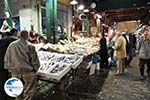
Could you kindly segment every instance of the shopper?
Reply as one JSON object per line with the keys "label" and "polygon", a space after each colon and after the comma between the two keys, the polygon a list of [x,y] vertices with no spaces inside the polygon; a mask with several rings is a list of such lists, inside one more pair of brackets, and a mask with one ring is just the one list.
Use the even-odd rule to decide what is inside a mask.
{"label": "shopper", "polygon": [[46,36],[44,35],[42,35],[38,37],[39,43],[47,44],[48,41]]}
{"label": "shopper", "polygon": [[140,72],[141,76],[140,79],[143,80],[145,79],[144,74],[145,65],[147,65],[147,72],[149,79],[150,77],[150,41],[149,36],[150,32],[146,31],[144,33],[144,38],[141,38],[140,42],[139,40],[139,49],[138,47],[139,53],[139,59],[140,63],[139,61]]}
{"label": "shopper", "polygon": [[10,44],[7,50],[5,57],[5,68],[9,70],[9,71],[13,77],[16,77],[23,81],[24,85],[24,89],[23,94],[16,98],[16,100],[31,100],[35,92],[35,89],[37,85],[36,71],[37,71],[40,65],[39,60],[37,56],[37,54],[34,47],[28,42],[29,36],[28,31],[24,30],[20,32],[20,39]]}
{"label": "shopper", "polygon": [[5,38],[4,36],[0,41],[0,100],[8,100],[8,96],[6,94],[4,90],[4,85],[7,80],[9,77],[9,75],[8,70],[4,69],[4,58],[7,48],[11,42],[15,41],[16,39],[17,41],[17,37],[13,36],[13,34],[9,32],[6,32],[5,34]]}
{"label": "shopper", "polygon": [[115,50],[114,55],[117,61],[117,67],[118,69],[116,74],[114,75],[120,75],[124,74],[125,63],[126,55],[126,41],[120,32],[119,34],[118,32],[118,37],[115,44],[114,49]]}
{"label": "shopper", "polygon": [[17,38],[18,33],[17,29],[13,28],[13,30],[12,28],[10,32],[14,35],[12,36],[16,36]]}
{"label": "shopper", "polygon": [[134,55],[133,50],[135,47],[136,39],[133,35],[133,34],[126,31],[124,32],[123,33],[123,37],[125,38],[126,42],[126,50],[127,56],[126,63],[126,67],[131,67],[130,64],[133,58],[133,53]]}
{"label": "shopper", "polygon": [[137,39],[135,34],[133,34],[132,37],[133,38],[132,41],[133,39],[132,44],[133,42],[132,47],[133,56],[135,57],[136,55],[135,51],[136,53],[137,43]]}
{"label": "shopper", "polygon": [[104,37],[104,32],[102,32],[102,36],[100,40],[100,56],[101,60],[100,65],[100,71],[103,71],[103,69],[108,67],[108,56],[107,43],[105,36]]}
{"label": "shopper", "polygon": [[29,43],[30,42],[34,44],[37,44],[38,43],[36,35],[36,33],[32,31],[30,31]]}

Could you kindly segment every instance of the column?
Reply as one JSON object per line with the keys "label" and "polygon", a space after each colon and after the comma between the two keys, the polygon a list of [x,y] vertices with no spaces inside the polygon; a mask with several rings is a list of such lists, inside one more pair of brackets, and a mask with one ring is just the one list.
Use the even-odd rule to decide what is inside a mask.
{"label": "column", "polygon": [[87,32],[88,32],[88,27],[89,25],[88,20],[88,16],[86,16],[86,18],[84,20],[84,31]]}
{"label": "column", "polygon": [[72,32],[72,28],[71,30],[72,24],[72,19],[73,21],[72,16],[72,8],[71,10],[72,6],[69,6],[68,13],[68,39],[71,40]]}
{"label": "column", "polygon": [[57,0],[47,0],[46,3],[46,16],[47,22],[46,20],[47,24],[47,30],[48,34],[47,32],[48,40],[50,42],[55,43],[56,41],[56,34],[55,30],[56,32],[57,18]]}

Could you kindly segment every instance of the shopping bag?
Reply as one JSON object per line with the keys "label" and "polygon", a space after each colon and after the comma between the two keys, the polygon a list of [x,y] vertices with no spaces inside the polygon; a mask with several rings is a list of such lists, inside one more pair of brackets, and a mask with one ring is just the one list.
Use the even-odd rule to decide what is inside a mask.
{"label": "shopping bag", "polygon": [[97,64],[91,64],[89,75],[89,76],[94,74],[95,72],[95,71]]}
{"label": "shopping bag", "polygon": [[96,65],[96,70],[100,70],[100,63],[99,61]]}

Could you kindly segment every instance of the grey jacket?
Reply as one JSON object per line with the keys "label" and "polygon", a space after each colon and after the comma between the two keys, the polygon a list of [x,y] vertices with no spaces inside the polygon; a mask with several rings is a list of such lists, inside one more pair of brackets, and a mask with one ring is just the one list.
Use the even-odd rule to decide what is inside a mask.
{"label": "grey jacket", "polygon": [[150,59],[150,40],[144,40],[144,38],[142,38],[139,42],[139,49],[138,47],[139,51],[139,58],[146,59]]}
{"label": "grey jacket", "polygon": [[28,42],[24,40],[20,39],[21,40],[18,40],[14,42],[11,43],[8,48],[6,52],[4,61],[5,69],[7,69],[10,71],[8,72],[17,73],[21,73],[28,72],[37,71],[40,65],[38,57],[34,47]]}

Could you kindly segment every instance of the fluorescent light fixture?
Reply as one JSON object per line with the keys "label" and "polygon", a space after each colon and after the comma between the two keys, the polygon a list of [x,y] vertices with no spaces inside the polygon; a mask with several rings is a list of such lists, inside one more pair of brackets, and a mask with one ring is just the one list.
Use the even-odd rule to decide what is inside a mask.
{"label": "fluorescent light fixture", "polygon": [[84,5],[82,3],[78,8],[78,10],[83,10],[84,9]]}
{"label": "fluorescent light fixture", "polygon": [[140,21],[142,20],[137,20],[138,23],[142,22]]}
{"label": "fluorescent light fixture", "polygon": [[75,0],[73,0],[69,3],[72,5],[75,5],[79,3]]}
{"label": "fluorescent light fixture", "polygon": [[85,9],[83,10],[85,13],[89,12],[89,9]]}

